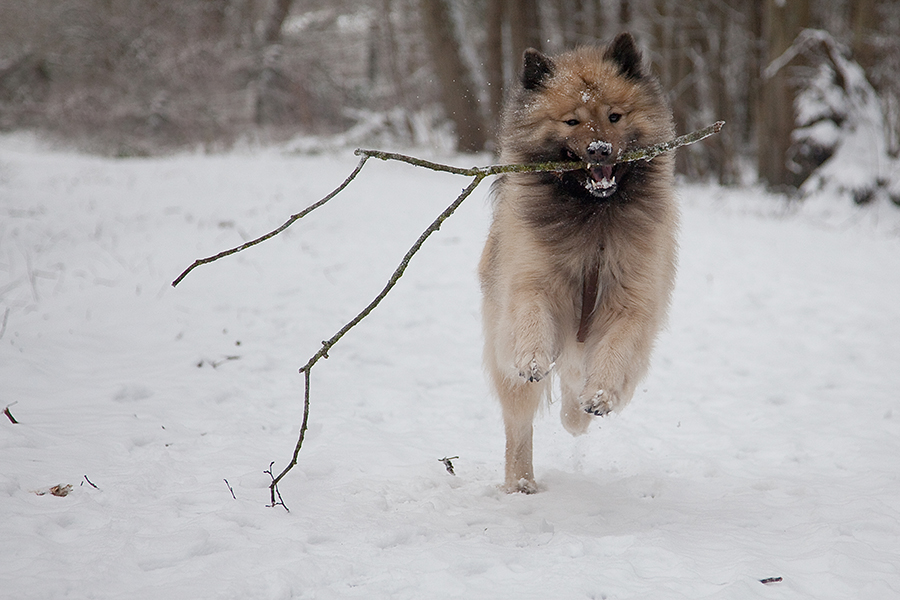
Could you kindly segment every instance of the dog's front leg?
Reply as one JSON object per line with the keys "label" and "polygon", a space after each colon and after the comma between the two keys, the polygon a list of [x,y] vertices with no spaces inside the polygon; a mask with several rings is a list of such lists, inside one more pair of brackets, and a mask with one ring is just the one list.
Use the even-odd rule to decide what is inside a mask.
{"label": "dog's front leg", "polygon": [[506,445],[505,490],[511,493],[516,492],[532,493],[538,489],[535,484],[532,457],[532,423],[541,398],[546,388],[546,380],[540,382],[530,381],[510,369],[509,358],[510,347],[500,340],[513,340],[513,332],[503,330],[503,319],[491,320],[491,305],[488,301],[485,313],[487,317],[485,325],[486,339],[485,363],[496,393],[501,405],[506,437]]}
{"label": "dog's front leg", "polygon": [[533,418],[547,383],[517,381],[504,378],[497,387],[502,406],[506,437],[505,464],[505,488],[507,492],[533,493],[537,491],[533,468]]}
{"label": "dog's front leg", "polygon": [[551,370],[557,353],[553,318],[548,305],[540,292],[518,288],[510,288],[504,296],[508,302],[499,314],[493,314],[488,301],[485,326],[487,346],[486,361],[502,406],[506,437],[506,460],[505,489],[509,492],[534,493],[537,489],[534,478],[532,454],[533,420],[541,399],[546,392],[548,381],[547,376]]}
{"label": "dog's front leg", "polygon": [[518,291],[516,304],[511,307],[512,317],[512,330],[514,342],[513,353],[513,366],[517,373],[527,382],[539,382],[550,373],[557,355],[557,342],[553,316],[538,291]]}
{"label": "dog's front leg", "polygon": [[610,323],[599,339],[589,339],[587,343],[586,372],[585,385],[579,397],[580,404],[586,412],[599,416],[622,409],[632,398],[637,383],[646,373],[656,331],[654,320],[645,315],[631,314],[625,312]]}

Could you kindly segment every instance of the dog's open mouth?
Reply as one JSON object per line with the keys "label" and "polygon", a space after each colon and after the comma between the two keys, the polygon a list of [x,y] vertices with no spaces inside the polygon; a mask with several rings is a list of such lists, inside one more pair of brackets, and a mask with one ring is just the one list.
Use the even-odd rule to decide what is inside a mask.
{"label": "dog's open mouth", "polygon": [[[607,165],[588,162],[588,169],[570,172],[592,196],[603,199],[608,198],[617,191],[618,184],[617,180],[618,164]],[[569,149],[565,149],[563,156],[564,160],[579,161],[585,160]]]}
{"label": "dog's open mouth", "polygon": [[607,198],[616,192],[617,186],[615,171],[615,165],[591,165],[587,172],[587,177],[584,184],[586,189],[593,195],[599,198]]}

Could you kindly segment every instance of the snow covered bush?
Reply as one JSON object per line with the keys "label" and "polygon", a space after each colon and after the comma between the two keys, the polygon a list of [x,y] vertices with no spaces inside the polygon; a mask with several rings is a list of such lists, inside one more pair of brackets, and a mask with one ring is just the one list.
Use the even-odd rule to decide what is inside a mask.
{"label": "snow covered bush", "polygon": [[789,158],[796,172],[809,173],[799,191],[806,198],[824,193],[833,196],[850,196],[856,204],[867,204],[886,194],[895,204],[900,204],[900,161],[889,154],[885,135],[886,124],[879,96],[867,79],[863,68],[851,58],[849,50],[825,31],[808,30],[795,41],[792,58],[802,53],[809,65],[808,77],[796,97],[795,109],[798,128],[794,131],[792,152]]}

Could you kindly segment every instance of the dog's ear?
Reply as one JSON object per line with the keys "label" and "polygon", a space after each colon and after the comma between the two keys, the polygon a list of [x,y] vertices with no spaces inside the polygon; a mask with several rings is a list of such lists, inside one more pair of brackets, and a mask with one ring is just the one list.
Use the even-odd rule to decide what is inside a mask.
{"label": "dog's ear", "polygon": [[620,73],[627,78],[632,79],[641,79],[645,75],[643,70],[642,57],[640,52],[634,39],[630,33],[624,32],[616,37],[608,47],[605,53],[605,58],[611,60],[619,65]]}
{"label": "dog's ear", "polygon": [[551,59],[532,47],[524,51],[524,67],[522,75],[522,83],[525,89],[532,90],[542,86],[544,81],[552,75],[555,67]]}

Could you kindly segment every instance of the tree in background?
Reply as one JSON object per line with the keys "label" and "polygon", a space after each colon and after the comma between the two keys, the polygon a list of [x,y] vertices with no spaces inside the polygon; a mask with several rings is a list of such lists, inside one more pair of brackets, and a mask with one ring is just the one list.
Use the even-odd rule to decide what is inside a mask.
{"label": "tree in background", "polygon": [[450,6],[445,0],[420,0],[420,7],[423,32],[428,41],[432,66],[440,86],[446,92],[441,95],[441,102],[447,116],[455,125],[458,149],[465,152],[476,152],[484,149],[490,137],[486,121],[481,112],[475,84],[471,73],[464,63],[461,37],[457,32]]}
{"label": "tree in background", "polygon": [[787,2],[780,0],[765,0],[761,22],[763,47],[758,97],[754,120],[756,127],[757,151],[757,171],[760,178],[773,188],[795,188],[803,181],[798,181],[798,174],[789,169],[788,157],[792,142],[792,134],[795,128],[794,101],[797,91],[797,83],[792,78],[788,61],[782,60],[801,32],[808,27],[810,19],[810,0],[794,0]]}
{"label": "tree in background", "polygon": [[488,113],[495,126],[499,122],[506,91],[507,82],[514,78],[521,58],[527,48],[543,49],[539,12],[536,0],[525,0],[521,2],[510,0],[487,0],[485,10],[486,41],[484,51],[486,69],[486,84],[489,89],[489,108]]}

